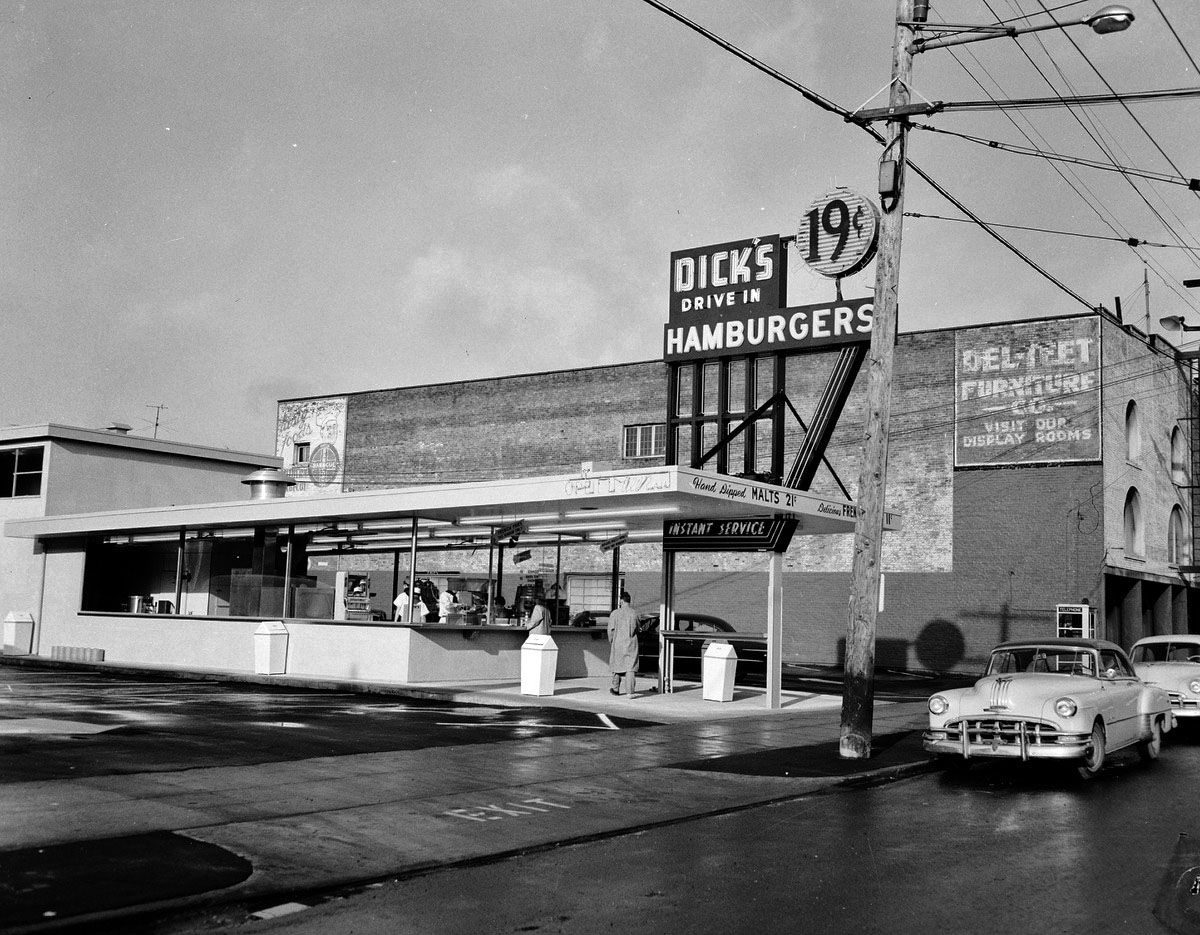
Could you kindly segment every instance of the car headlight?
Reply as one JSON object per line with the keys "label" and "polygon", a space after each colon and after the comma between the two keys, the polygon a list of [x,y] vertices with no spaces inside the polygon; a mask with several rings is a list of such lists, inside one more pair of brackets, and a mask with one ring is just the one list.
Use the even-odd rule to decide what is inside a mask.
{"label": "car headlight", "polygon": [[947,699],[939,695],[934,695],[929,699],[928,706],[930,712],[935,715],[943,715],[949,708],[949,703]]}
{"label": "car headlight", "polygon": [[1058,715],[1065,718],[1073,717],[1077,713],[1078,707],[1075,701],[1067,696],[1056,700],[1054,707]]}
{"label": "car headlight", "polygon": [[1189,688],[1191,692],[1196,694],[1200,694],[1200,679],[1190,681]]}

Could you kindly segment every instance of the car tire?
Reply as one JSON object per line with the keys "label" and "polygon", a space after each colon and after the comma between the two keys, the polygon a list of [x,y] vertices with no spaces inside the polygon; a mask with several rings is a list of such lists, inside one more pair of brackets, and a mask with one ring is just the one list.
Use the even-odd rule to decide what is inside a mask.
{"label": "car tire", "polygon": [[1100,771],[1105,761],[1106,741],[1103,727],[1098,721],[1093,725],[1088,750],[1081,763],[1076,767],[1080,777],[1086,780],[1093,779]]}
{"label": "car tire", "polygon": [[1157,759],[1161,750],[1163,736],[1161,720],[1155,717],[1151,725],[1150,737],[1145,740],[1139,741],[1137,745],[1137,750],[1142,761],[1149,762]]}

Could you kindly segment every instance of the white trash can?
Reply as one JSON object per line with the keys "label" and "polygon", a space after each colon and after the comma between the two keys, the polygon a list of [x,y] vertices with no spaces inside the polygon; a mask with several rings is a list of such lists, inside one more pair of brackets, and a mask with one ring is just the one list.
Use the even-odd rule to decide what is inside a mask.
{"label": "white trash can", "polygon": [[550,635],[530,635],[522,646],[521,655],[521,694],[526,695],[544,696],[553,695],[556,673],[558,648]]}
{"label": "white trash can", "polygon": [[731,701],[733,696],[737,656],[733,646],[725,642],[710,642],[704,651],[702,662],[702,700],[725,702]]}
{"label": "white trash can", "polygon": [[19,612],[10,612],[5,617],[3,624],[3,641],[2,654],[7,655],[28,655],[32,653],[32,648],[34,621],[31,614]]}
{"label": "white trash can", "polygon": [[255,674],[284,674],[286,670],[288,633],[282,621],[269,621],[261,623],[254,633]]}

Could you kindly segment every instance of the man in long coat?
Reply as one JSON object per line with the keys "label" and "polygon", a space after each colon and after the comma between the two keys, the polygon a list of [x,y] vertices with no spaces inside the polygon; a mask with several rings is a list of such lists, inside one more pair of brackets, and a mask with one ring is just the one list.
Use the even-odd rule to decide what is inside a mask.
{"label": "man in long coat", "polygon": [[634,694],[637,664],[638,660],[637,617],[631,606],[631,598],[627,592],[621,591],[619,607],[610,614],[607,629],[610,645],[610,670],[612,677],[611,694],[620,695],[623,681],[631,698]]}

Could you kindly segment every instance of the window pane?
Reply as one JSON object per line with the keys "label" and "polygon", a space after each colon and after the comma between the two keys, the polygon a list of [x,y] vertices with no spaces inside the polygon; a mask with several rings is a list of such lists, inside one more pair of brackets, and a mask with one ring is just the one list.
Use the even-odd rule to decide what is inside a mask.
{"label": "window pane", "polygon": [[743,359],[730,360],[728,367],[727,394],[727,411],[733,413],[745,411],[747,361]]}
{"label": "window pane", "polygon": [[[699,455],[701,458],[708,453],[716,443],[717,439],[717,424],[710,422],[701,424],[701,451]],[[718,456],[714,456],[707,461],[702,467],[703,471],[717,471]]]}
{"label": "window pane", "polygon": [[693,458],[691,442],[691,425],[685,425],[676,427],[676,461],[679,466],[691,467]]}
{"label": "window pane", "polygon": [[755,408],[765,403],[773,394],[775,390],[774,383],[774,362],[772,358],[758,358],[754,360],[755,376],[755,397],[754,404]]}
{"label": "window pane", "polygon": [[666,428],[665,424],[655,424],[652,428],[652,437],[650,454],[656,457],[660,457],[664,455],[665,451],[665,442]]}
{"label": "window pane", "polygon": [[636,426],[627,426],[624,430],[624,444],[623,449],[625,458],[631,458],[636,457],[638,433]]}
{"label": "window pane", "polygon": [[15,449],[0,450],[0,497],[8,498],[13,496],[16,453]]}
{"label": "window pane", "polygon": [[702,393],[703,407],[701,411],[705,414],[713,414],[717,412],[719,397],[719,365],[715,363],[704,364],[702,378],[703,382]]}
{"label": "window pane", "polygon": [[40,488],[41,474],[38,472],[27,474],[19,474],[15,477],[14,488],[14,496],[36,496],[40,494]]}
{"label": "window pane", "polygon": [[[745,458],[747,432],[743,431],[735,438],[728,442],[726,449],[727,463],[727,473],[736,475],[746,471]],[[729,423],[729,430],[735,427],[737,423]]]}
{"label": "window pane", "polygon": [[17,472],[41,472],[43,463],[43,447],[38,447],[17,449]]}
{"label": "window pane", "polygon": [[16,496],[37,496],[40,492],[44,447],[36,447],[7,449],[0,452],[0,497],[6,498]]}
{"label": "window pane", "polygon": [[755,435],[755,451],[754,470],[761,473],[773,473],[772,454],[773,425],[770,420],[763,419],[756,422],[754,427]]}
{"label": "window pane", "polygon": [[676,403],[676,415],[683,416],[690,416],[693,412],[693,391],[694,365],[688,364],[678,367],[678,393]]}

